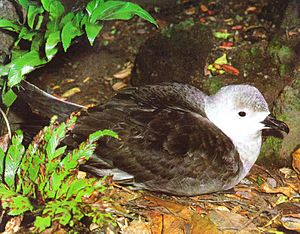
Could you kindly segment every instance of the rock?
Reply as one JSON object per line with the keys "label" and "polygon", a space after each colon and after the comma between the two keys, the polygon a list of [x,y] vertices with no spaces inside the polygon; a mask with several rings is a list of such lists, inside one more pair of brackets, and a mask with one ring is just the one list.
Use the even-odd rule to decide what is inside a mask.
{"label": "rock", "polygon": [[281,166],[287,166],[291,164],[291,154],[300,143],[300,79],[300,71],[296,74],[295,79],[290,86],[286,86],[281,94],[277,99],[274,106],[273,111],[277,118],[286,122],[290,129],[290,133],[282,139],[270,137],[264,142],[259,159],[260,162],[264,162],[265,165],[267,162],[271,162]]}
{"label": "rock", "polygon": [[206,58],[212,47],[211,32],[206,26],[199,24],[191,25],[192,23],[187,21],[166,30],[162,33],[157,34],[146,41],[144,45],[142,45],[136,57],[132,74],[131,83],[136,86],[147,84],[152,84],[170,81],[175,81],[185,83],[193,84],[197,87],[200,87],[195,83],[200,82],[202,77],[203,77]]}
{"label": "rock", "polygon": [[[10,53],[11,46],[13,45],[15,39],[14,38],[8,31],[2,30],[0,32],[0,63],[4,63],[6,59],[6,58]],[[10,20],[17,21],[18,17],[19,18],[14,5],[12,2],[13,1],[5,0],[0,0],[0,18],[8,19]]]}
{"label": "rock", "polygon": [[285,12],[288,6],[289,2],[289,1],[278,0],[274,0],[272,1],[266,1],[267,4],[263,7],[261,13],[258,15],[260,19],[263,19],[272,22],[275,26],[279,28],[281,26]]}

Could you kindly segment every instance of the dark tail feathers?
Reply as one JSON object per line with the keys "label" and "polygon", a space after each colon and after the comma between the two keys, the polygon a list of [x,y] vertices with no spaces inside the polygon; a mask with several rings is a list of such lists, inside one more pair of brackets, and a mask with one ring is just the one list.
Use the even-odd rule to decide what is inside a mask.
{"label": "dark tail feathers", "polygon": [[42,117],[46,118],[50,118],[54,115],[58,115],[59,121],[63,121],[73,112],[85,109],[85,107],[74,103],[62,100],[53,96],[42,90],[36,86],[24,80],[22,83],[20,92],[18,97],[24,102],[28,104],[32,112]]}

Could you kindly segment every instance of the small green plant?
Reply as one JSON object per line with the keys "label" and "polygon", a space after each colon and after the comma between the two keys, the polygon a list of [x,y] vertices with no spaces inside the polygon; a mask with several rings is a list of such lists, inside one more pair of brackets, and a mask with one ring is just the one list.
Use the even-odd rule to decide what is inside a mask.
{"label": "small green plant", "polygon": [[67,226],[72,226],[77,223],[84,217],[90,217],[92,222],[99,225],[112,220],[112,216],[83,201],[96,192],[101,195],[106,189],[103,179],[101,180],[94,178],[77,178],[79,165],[86,162],[94,152],[96,145],[95,141],[104,136],[118,138],[116,134],[109,130],[98,131],[90,135],[86,142],[81,143],[78,148],[67,153],[66,146],[61,146],[62,141],[66,136],[66,134],[74,125],[77,118],[73,117],[65,123],[59,124],[55,123],[55,118],[52,119],[50,126],[46,127],[35,137],[33,141],[26,150],[22,143],[23,136],[21,131],[17,131],[16,135],[13,137],[12,142],[6,153],[0,148],[0,174],[4,180],[0,184],[0,196],[2,207],[7,210],[9,215],[14,216],[23,214],[26,212],[32,212],[36,217],[34,224],[37,231],[42,231],[51,226],[52,222],[58,222],[62,225]]}
{"label": "small green plant", "polygon": [[[0,66],[0,87],[2,87],[2,101],[6,106],[10,107],[17,97],[12,88],[16,86],[23,80],[25,75],[38,67],[47,63],[56,55],[61,43],[65,52],[69,48],[74,38],[86,34],[91,46],[103,27],[103,22],[109,20],[127,20],[136,15],[156,25],[155,21],[150,14],[137,5],[129,2],[110,0],[91,0],[83,10],[79,10],[75,12],[66,12],[61,0],[42,0],[38,1],[18,0],[18,2],[21,7],[25,17],[18,22],[13,22],[6,19],[0,19],[0,28],[14,32],[17,36],[16,40],[12,49],[12,55],[8,64]],[[20,44],[21,41],[26,41],[29,45],[21,49]]]}

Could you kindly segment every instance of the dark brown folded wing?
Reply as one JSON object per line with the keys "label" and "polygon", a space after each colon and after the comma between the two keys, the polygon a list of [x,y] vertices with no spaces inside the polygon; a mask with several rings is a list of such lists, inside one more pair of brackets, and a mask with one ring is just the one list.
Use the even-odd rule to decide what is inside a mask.
{"label": "dark brown folded wing", "polygon": [[179,195],[194,195],[222,190],[226,185],[231,183],[238,174],[241,167],[239,156],[230,139],[208,120],[197,113],[182,109],[175,109],[171,107],[157,105],[146,101],[142,102],[135,93],[127,92],[118,95],[110,102],[104,106],[97,107],[88,111],[80,117],[68,141],[79,142],[85,139],[92,132],[103,129],[111,129],[118,133],[121,139],[104,138],[100,141],[96,152],[98,157],[113,168],[118,168],[134,176],[136,184],[147,189]]}

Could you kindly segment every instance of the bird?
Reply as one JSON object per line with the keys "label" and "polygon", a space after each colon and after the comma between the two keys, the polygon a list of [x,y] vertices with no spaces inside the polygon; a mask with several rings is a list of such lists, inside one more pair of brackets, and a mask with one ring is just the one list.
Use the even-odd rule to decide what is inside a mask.
{"label": "bird", "polygon": [[20,95],[34,111],[49,117],[55,114],[64,119],[72,112],[80,109],[81,113],[74,127],[63,142],[70,147],[76,147],[92,133],[98,130],[109,129],[119,134],[119,139],[105,137],[100,139],[94,155],[83,168],[99,176],[110,175],[116,181],[129,181],[137,188],[168,194],[180,196],[193,196],[227,190],[232,188],[240,182],[249,172],[259,155],[262,142],[262,129],[273,129],[289,133],[288,125],[270,114],[267,102],[259,90],[253,86],[244,84],[225,86],[213,95],[208,95],[191,85],[178,83],[165,83],[135,87],[129,87],[119,92],[107,102],[88,109],[81,106],[60,100],[48,94],[29,83],[25,82]]}

